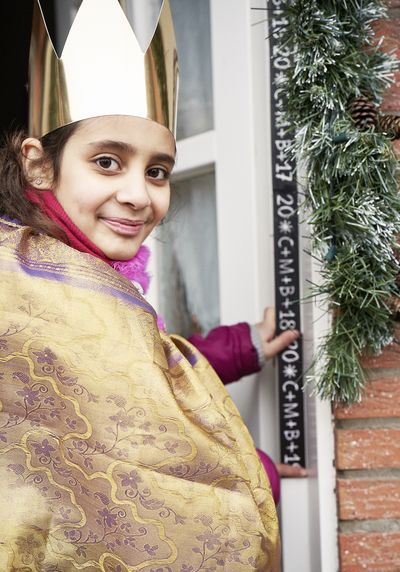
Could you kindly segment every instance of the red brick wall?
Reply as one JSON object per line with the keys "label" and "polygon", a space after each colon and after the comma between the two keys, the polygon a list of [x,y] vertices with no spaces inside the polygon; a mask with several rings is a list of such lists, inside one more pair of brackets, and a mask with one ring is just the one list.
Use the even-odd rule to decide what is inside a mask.
{"label": "red brick wall", "polygon": [[[400,572],[400,344],[395,343],[385,349],[380,356],[363,360],[369,377],[365,396],[362,402],[352,407],[334,407],[336,432],[337,499],[338,504],[340,572]],[[376,27],[377,34],[384,36],[384,45],[387,50],[395,50],[400,58],[400,0],[390,0],[389,7],[390,19],[379,22]],[[382,111],[400,115],[400,71],[396,73],[395,83],[388,91],[382,106]],[[395,337],[400,340],[400,322]],[[396,146],[400,152],[400,141],[396,141]]]}
{"label": "red brick wall", "polygon": [[[379,357],[364,360],[364,365],[368,370],[369,379],[365,396],[362,402],[352,407],[335,407],[336,441],[337,496],[338,503],[340,572],[400,572],[400,363],[400,345],[395,343],[385,349]],[[400,338],[400,323],[395,336]]]}

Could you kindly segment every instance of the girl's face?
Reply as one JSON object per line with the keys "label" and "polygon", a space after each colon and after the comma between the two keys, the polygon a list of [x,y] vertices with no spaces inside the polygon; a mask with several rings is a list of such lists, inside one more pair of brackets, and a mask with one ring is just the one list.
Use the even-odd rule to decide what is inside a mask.
{"label": "girl's face", "polygon": [[175,143],[173,136],[166,128],[152,121],[140,118],[124,116],[110,116],[85,120],[66,143],[61,160],[59,181],[54,190],[58,201],[75,224],[111,260],[127,260],[134,256],[144,240],[167,213],[170,196],[170,175],[174,165]]}

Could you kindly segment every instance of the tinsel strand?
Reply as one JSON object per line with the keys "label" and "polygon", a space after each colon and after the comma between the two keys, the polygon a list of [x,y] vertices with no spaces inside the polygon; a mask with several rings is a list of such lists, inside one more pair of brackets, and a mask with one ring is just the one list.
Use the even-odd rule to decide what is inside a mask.
{"label": "tinsel strand", "polygon": [[361,400],[366,379],[359,361],[364,354],[378,353],[393,339],[392,300],[399,298],[399,284],[395,282],[399,272],[399,262],[396,256],[397,240],[400,233],[400,202],[397,177],[397,161],[389,136],[377,128],[369,105],[370,116],[366,122],[358,115],[358,127],[349,111],[349,101],[367,96],[378,107],[384,91],[390,85],[397,63],[393,57],[383,52],[373,33],[372,22],[388,16],[384,2],[376,0],[292,0],[285,8],[288,25],[282,40],[282,49],[290,47],[294,64],[287,74],[285,85],[288,93],[287,114],[295,134],[295,145],[293,151],[305,167],[304,208],[311,230],[312,252],[322,263],[322,280],[312,294],[326,299],[332,315],[332,330],[319,345],[313,370],[313,378],[317,394],[323,398],[351,403]]}

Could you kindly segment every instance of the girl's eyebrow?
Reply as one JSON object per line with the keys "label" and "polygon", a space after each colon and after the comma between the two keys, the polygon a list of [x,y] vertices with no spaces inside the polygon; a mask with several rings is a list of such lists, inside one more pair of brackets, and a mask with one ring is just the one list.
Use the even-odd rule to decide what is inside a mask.
{"label": "girl's eyebrow", "polygon": [[175,163],[175,159],[171,156],[169,154],[161,153],[157,153],[153,155],[152,156],[152,160],[156,161],[157,162],[161,162],[166,163],[170,165],[171,169],[174,167]]}
{"label": "girl's eyebrow", "polygon": [[98,141],[90,142],[88,146],[92,148],[100,150],[103,149],[115,150],[116,151],[123,152],[131,154],[134,154],[138,151],[135,147],[128,143],[123,141],[113,140],[100,140]]}
{"label": "girl's eyebrow", "polygon": [[[89,147],[90,147],[99,151],[104,150],[112,150],[116,152],[120,152],[133,155],[137,153],[137,148],[128,143],[123,141],[113,140],[100,140],[89,143]],[[154,153],[151,157],[152,160],[158,162],[163,162],[169,164],[172,169],[175,164],[175,159],[171,155],[164,153]]]}

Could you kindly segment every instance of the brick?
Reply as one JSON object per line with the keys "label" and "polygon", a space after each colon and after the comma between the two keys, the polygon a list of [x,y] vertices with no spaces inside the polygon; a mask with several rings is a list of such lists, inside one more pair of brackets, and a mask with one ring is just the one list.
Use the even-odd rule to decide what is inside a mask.
{"label": "brick", "polygon": [[374,23],[374,30],[377,38],[383,37],[382,47],[385,51],[390,52],[394,51],[398,58],[400,55],[400,48],[399,33],[400,19],[396,18],[380,20]]}
{"label": "brick", "polygon": [[374,479],[338,479],[337,486],[339,509],[339,518],[342,520],[357,520],[395,518],[400,518],[400,479],[395,480],[384,479],[378,480]]}
{"label": "brick", "polygon": [[347,406],[336,404],[334,408],[334,414],[337,419],[350,419],[379,418],[400,417],[400,375],[391,377],[375,379],[367,382],[364,395],[361,402],[351,406]]}
{"label": "brick", "polygon": [[400,113],[400,73],[398,70],[394,75],[394,82],[385,92],[383,101],[381,105],[381,112],[389,112],[396,115]]}
{"label": "brick", "polygon": [[339,534],[340,572],[399,572],[400,568],[400,533],[363,533],[345,534]]}
{"label": "brick", "polygon": [[[386,20],[379,20],[374,24],[374,28],[377,38],[383,37],[382,48],[388,52],[394,52],[397,57],[400,57],[400,41],[399,36],[400,18],[393,18]],[[394,75],[395,82],[386,92],[380,109],[384,112],[389,112],[393,113],[400,112],[400,73],[398,70]],[[400,0],[396,3],[392,3],[392,7],[400,6]]]}
{"label": "brick", "polygon": [[[376,356],[370,356],[362,358],[362,363],[363,367],[368,368],[374,369],[381,368],[400,368],[400,344],[395,342],[394,342],[383,349],[382,353]],[[400,324],[396,329],[395,336],[398,341],[400,338]]]}
{"label": "brick", "polygon": [[400,429],[393,428],[383,429],[336,429],[336,467],[340,470],[382,468],[400,468]]}

